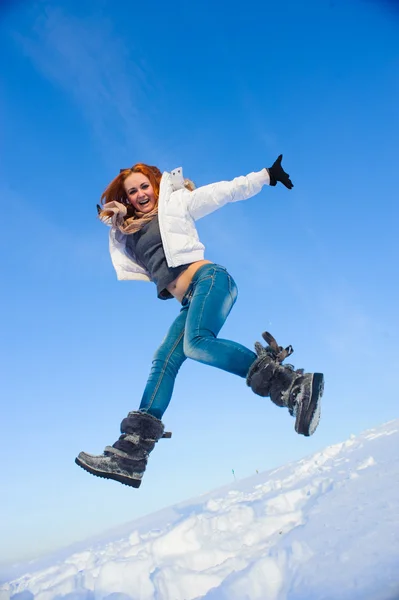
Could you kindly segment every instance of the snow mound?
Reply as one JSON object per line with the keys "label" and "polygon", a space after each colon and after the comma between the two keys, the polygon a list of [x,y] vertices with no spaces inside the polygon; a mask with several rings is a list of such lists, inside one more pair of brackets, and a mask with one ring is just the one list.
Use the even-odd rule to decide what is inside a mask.
{"label": "snow mound", "polygon": [[296,462],[233,484],[154,515],[152,521],[148,517],[129,524],[125,533],[93,545],[84,551],[75,553],[47,568],[31,572],[0,586],[0,600],[314,600],[399,600],[399,420],[395,420]]}

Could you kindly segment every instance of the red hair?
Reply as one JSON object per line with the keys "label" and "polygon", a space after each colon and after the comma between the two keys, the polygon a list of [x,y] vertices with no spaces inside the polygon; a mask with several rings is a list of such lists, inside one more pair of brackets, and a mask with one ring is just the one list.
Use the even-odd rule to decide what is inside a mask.
{"label": "red hair", "polygon": [[133,167],[121,170],[118,176],[113,179],[104,191],[101,197],[101,205],[114,201],[122,203],[127,207],[127,212],[126,219],[135,215],[134,208],[129,202],[125,191],[124,184],[127,177],[132,173],[140,173],[146,176],[149,180],[154,191],[154,193],[157,201],[159,197],[160,182],[162,177],[162,173],[157,167],[147,165],[143,163],[136,163]]}

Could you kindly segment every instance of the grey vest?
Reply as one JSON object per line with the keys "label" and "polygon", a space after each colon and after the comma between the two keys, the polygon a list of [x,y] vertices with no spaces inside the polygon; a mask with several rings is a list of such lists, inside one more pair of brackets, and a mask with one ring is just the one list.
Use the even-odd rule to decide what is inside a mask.
{"label": "grey vest", "polygon": [[166,300],[173,297],[166,287],[184,271],[186,270],[191,263],[172,268],[168,267],[162,243],[159,226],[157,214],[150,222],[145,224],[138,232],[127,235],[126,242],[126,251],[149,272],[152,280],[156,284],[158,298]]}

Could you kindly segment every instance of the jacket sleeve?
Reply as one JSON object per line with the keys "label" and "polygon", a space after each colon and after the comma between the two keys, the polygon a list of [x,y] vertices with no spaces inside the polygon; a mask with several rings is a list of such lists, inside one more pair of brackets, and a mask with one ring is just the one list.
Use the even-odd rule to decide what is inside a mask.
{"label": "jacket sleeve", "polygon": [[241,176],[229,181],[223,181],[200,187],[191,192],[187,192],[185,195],[188,210],[194,220],[197,220],[209,214],[228,203],[242,200],[250,198],[259,193],[263,186],[270,183],[270,177],[266,168],[258,172],[251,173],[246,176]]}

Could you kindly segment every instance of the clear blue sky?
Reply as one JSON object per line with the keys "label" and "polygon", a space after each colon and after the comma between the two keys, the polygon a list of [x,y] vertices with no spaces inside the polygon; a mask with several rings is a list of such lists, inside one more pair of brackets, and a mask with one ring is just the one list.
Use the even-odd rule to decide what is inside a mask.
{"label": "clear blue sky", "polygon": [[[390,2],[331,0],[229,3],[223,1],[157,2],[43,0],[10,4],[0,18],[0,54],[2,58],[0,192],[3,206],[1,324],[2,406],[0,427],[3,455],[0,502],[0,561],[36,556],[231,481],[233,468],[238,478],[291,461],[362,430],[398,416],[398,265],[399,13]],[[108,254],[107,229],[96,218],[95,206],[106,184],[124,167],[143,160],[166,171],[182,164],[186,175],[201,185],[269,167],[280,152],[296,188],[267,188],[251,200],[228,206],[197,223],[207,258],[227,267],[239,286],[239,298],[221,334],[251,347],[267,328],[284,345],[294,345],[294,366],[325,373],[326,383],[321,425],[312,439],[298,436],[287,412],[252,394],[242,379],[188,360],[181,369],[171,405],[163,420],[174,436],[156,445],[140,491],[91,477],[73,463],[78,451],[99,452],[116,439],[121,418],[138,407],[153,355],[180,307],[175,300],[158,301],[153,284],[117,281]]]}

